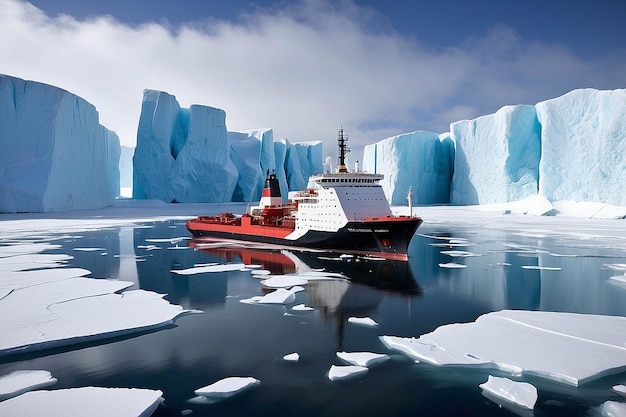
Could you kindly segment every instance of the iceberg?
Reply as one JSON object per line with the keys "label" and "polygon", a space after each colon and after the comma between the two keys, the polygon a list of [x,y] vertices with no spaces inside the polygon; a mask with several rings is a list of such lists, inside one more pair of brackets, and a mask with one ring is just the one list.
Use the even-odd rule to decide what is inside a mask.
{"label": "iceberg", "polygon": [[298,362],[300,358],[300,355],[296,352],[289,354],[283,356],[283,360],[289,362]]}
{"label": "iceberg", "polygon": [[235,190],[231,201],[242,201],[247,202],[260,200],[267,172],[283,170],[282,166],[277,169],[275,161],[273,133],[272,129],[258,129],[238,132],[229,132],[228,134],[231,146],[230,157],[238,171],[239,176]]}
{"label": "iceberg", "polygon": [[395,205],[407,205],[407,191],[412,187],[413,203],[418,204],[427,204],[448,203],[450,196],[450,186],[454,165],[455,155],[454,144],[448,135],[441,135],[424,131],[417,131],[388,138],[373,144],[364,146],[363,159],[363,170],[370,173],[384,174],[384,178],[380,183],[390,204]]}
{"label": "iceberg", "polygon": [[139,417],[150,416],[163,401],[162,392],[158,390],[127,388],[82,387],[49,391],[42,390],[28,392],[0,403],[0,415],[7,416],[16,416],[21,415],[59,417],[74,416],[98,416]]}
{"label": "iceberg", "polygon": [[307,188],[308,184],[308,180],[311,175],[322,173],[323,160],[322,141],[316,141],[290,143],[286,140],[287,146],[284,166],[289,190],[301,190]]}
{"label": "iceberg", "polygon": [[238,176],[237,170],[230,158],[230,145],[225,122],[226,114],[223,110],[206,106],[193,105],[188,109],[181,109],[175,97],[163,92],[152,90],[144,90],[141,112],[137,136],[137,144],[133,158],[133,199],[156,199],[168,202],[226,202],[231,200]]}
{"label": "iceberg", "polygon": [[49,386],[56,384],[57,379],[53,377],[50,372],[42,370],[22,370],[20,371],[15,371],[7,375],[0,376],[0,401],[20,395],[28,391]]}
{"label": "iceberg", "polygon": [[[450,203],[456,205],[498,204],[540,197],[544,203],[525,212],[534,215],[558,214],[560,210],[550,204],[564,201],[573,201],[605,204],[611,207],[626,207],[626,196],[622,191],[626,168],[626,89],[606,90],[578,89],[559,97],[531,105],[511,105],[500,108],[497,112],[470,120],[451,122],[449,133],[440,134],[418,131],[391,137],[365,147],[363,165],[365,171],[385,174],[385,179],[381,183],[390,204],[406,205],[405,193],[411,186],[416,204]],[[590,216],[604,209],[599,206]]]}
{"label": "iceberg", "polygon": [[623,190],[626,173],[626,89],[601,91],[593,89],[582,89],[572,91],[560,97],[538,103],[536,107],[538,120],[541,125],[541,158],[539,166],[539,189],[541,194],[551,201],[568,200],[591,202],[600,202],[620,206],[626,206],[626,195]]}
{"label": "iceberg", "polygon": [[516,382],[509,379],[508,378],[496,377],[489,375],[487,382],[479,385],[486,393],[490,393],[498,399],[502,399],[506,403],[512,404],[527,409],[532,410],[534,407],[538,397],[537,390],[533,385],[523,382]]}
{"label": "iceberg", "polygon": [[224,398],[231,397],[261,383],[258,379],[251,377],[228,377],[206,386],[195,390],[194,393],[199,396]]}
{"label": "iceberg", "polygon": [[0,213],[35,212],[53,212],[73,210],[102,208],[110,205],[120,193],[120,176],[119,172],[120,144],[116,134],[100,125],[98,113],[95,107],[83,99],[65,90],[49,85],[0,74],[0,147],[5,150],[0,154]]}
{"label": "iceberg", "polygon": [[450,128],[451,137],[456,146],[454,165],[454,173],[451,184],[450,203],[456,205],[491,204],[519,200],[537,194],[539,179],[539,163],[541,155],[541,131],[534,106],[526,105],[501,107],[495,114],[483,116],[472,120],[465,120],[451,123]]}
{"label": "iceberg", "polygon": [[398,350],[413,358],[439,366],[448,365],[476,368],[494,368],[517,376],[532,375],[570,385],[577,386],[606,375],[626,370],[626,348],[623,337],[626,332],[626,317],[535,311],[503,310],[480,316],[474,323],[443,325],[431,333],[425,334],[416,339],[390,336],[382,336],[381,341],[389,348]]}

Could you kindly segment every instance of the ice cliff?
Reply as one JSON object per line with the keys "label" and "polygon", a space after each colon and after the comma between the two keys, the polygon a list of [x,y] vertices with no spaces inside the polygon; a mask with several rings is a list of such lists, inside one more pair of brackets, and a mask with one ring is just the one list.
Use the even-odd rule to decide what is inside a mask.
{"label": "ice cliff", "polygon": [[100,125],[98,114],[94,106],[78,96],[53,86],[0,74],[0,147],[4,150],[0,155],[0,212],[51,212],[82,209],[101,208],[109,205],[119,194],[120,178],[118,164],[120,153],[119,139],[115,133]]}
{"label": "ice cliff", "polygon": [[407,205],[407,191],[411,186],[414,204],[424,204],[447,203],[449,199],[450,182],[454,164],[454,144],[448,135],[438,135],[434,133],[423,131],[418,131],[389,138],[365,147],[363,158],[363,170],[372,173],[381,173],[385,175],[381,184],[390,203],[396,205]]}
{"label": "ice cliff", "polygon": [[[297,186],[305,187],[309,174],[322,172],[322,143],[291,143],[287,140],[274,141],[272,129],[261,129],[238,132],[228,132],[225,123],[226,114],[223,110],[207,106],[193,105],[188,109],[181,108],[175,97],[167,93],[153,90],[145,90],[139,124],[136,149],[133,158],[133,197],[139,199],[157,199],[169,202],[206,202],[259,201],[267,171],[275,171],[280,181],[282,195],[286,198],[289,188]],[[298,178],[306,174],[304,182]]]}
{"label": "ice cliff", "polygon": [[[384,189],[391,204],[406,204],[405,196],[409,186],[413,187],[414,203],[423,204],[447,202],[457,205],[484,204],[508,202],[539,195],[550,201],[570,200],[626,206],[626,195],[623,191],[626,177],[626,89],[610,90],[578,89],[559,97],[531,105],[505,106],[493,114],[451,123],[449,136],[454,144],[454,150],[449,150],[444,138],[436,148],[426,143],[437,144],[435,133],[419,132],[396,136],[364,147],[364,169],[369,172],[385,173]],[[453,153],[453,170],[451,170],[447,152]],[[451,175],[445,180],[446,171]]]}

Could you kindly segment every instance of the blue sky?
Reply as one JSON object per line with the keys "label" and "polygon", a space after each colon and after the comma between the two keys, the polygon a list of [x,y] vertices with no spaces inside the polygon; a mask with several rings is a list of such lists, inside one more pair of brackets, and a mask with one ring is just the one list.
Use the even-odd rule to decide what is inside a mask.
{"label": "blue sky", "polygon": [[182,106],[202,104],[226,109],[228,130],[272,127],[276,138],[325,141],[325,153],[330,154],[339,124],[347,128],[353,147],[414,130],[447,131],[450,122],[494,112],[508,104],[532,104],[584,87],[607,89],[626,88],[626,2],[619,0],[571,1],[479,1],[325,0],[283,1],[121,0],[95,1],[73,0],[0,0],[0,73],[53,84],[83,97],[98,108],[102,124],[118,133],[123,144],[134,145],[142,93],[145,88],[163,90],[176,96]]}

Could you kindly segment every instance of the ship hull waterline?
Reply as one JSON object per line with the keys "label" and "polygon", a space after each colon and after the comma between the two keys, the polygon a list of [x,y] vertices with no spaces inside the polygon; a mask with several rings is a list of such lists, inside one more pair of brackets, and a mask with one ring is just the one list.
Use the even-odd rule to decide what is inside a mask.
{"label": "ship hull waterline", "polygon": [[355,221],[349,222],[336,232],[327,232],[310,230],[297,240],[284,239],[291,231],[283,228],[251,225],[247,227],[218,225],[195,220],[187,221],[187,228],[195,238],[199,238],[239,241],[270,244],[285,247],[304,249],[324,250],[349,254],[360,254],[378,256],[388,259],[407,261],[408,257],[407,252],[409,244],[417,229],[422,224],[422,219],[417,217],[406,218],[373,222],[365,222]]}

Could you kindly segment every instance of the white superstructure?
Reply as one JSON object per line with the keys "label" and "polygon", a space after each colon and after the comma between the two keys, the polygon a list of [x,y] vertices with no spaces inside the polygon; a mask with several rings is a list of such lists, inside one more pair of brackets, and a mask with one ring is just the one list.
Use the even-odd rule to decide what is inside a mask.
{"label": "white superstructure", "polygon": [[330,232],[336,232],[350,221],[363,221],[369,218],[391,216],[391,211],[379,181],[383,179],[383,175],[358,172],[348,173],[321,174],[310,177],[308,190],[290,193],[290,199],[296,201],[298,206],[295,231],[286,238],[295,240],[310,230]]}

